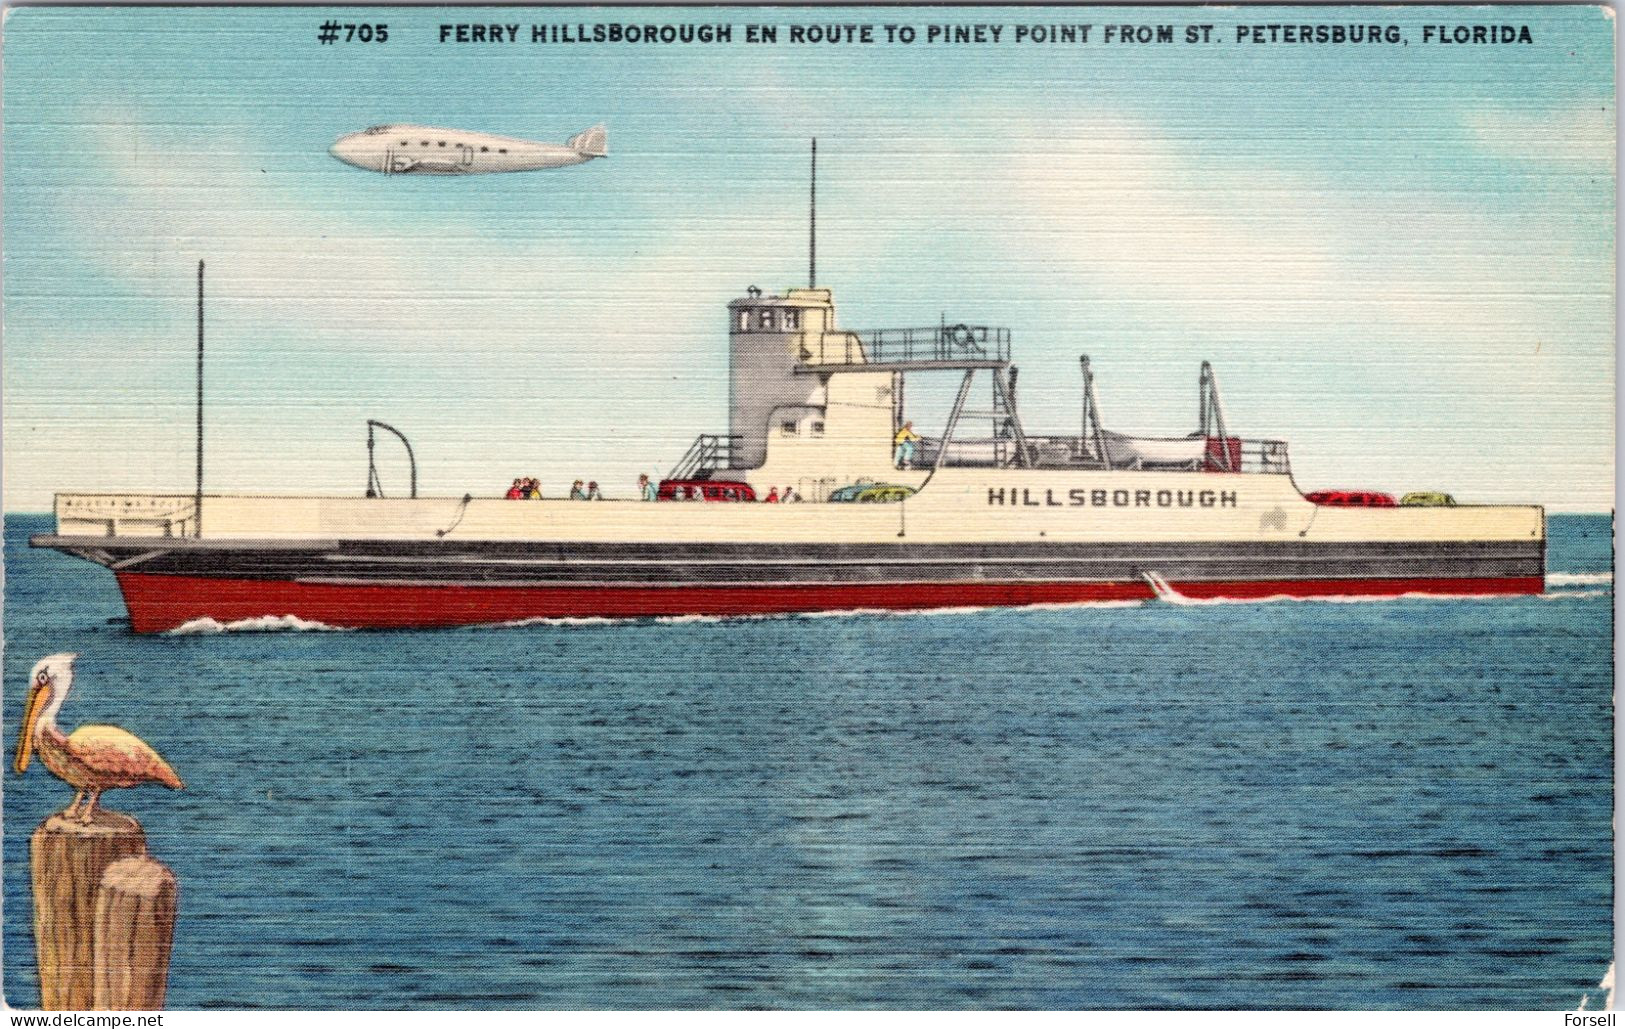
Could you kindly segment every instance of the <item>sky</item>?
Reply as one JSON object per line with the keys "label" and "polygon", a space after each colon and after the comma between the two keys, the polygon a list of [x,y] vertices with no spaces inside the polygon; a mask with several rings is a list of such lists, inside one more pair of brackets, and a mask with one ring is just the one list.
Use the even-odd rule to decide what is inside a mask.
{"label": "sky", "polygon": [[[1601,8],[1115,9],[335,9],[345,22],[388,24],[386,43],[318,43],[322,9],[9,9],[4,25],[4,510],[45,511],[55,491],[193,489],[196,261],[207,261],[206,488],[211,492],[360,494],[366,483],[365,419],[384,419],[412,438],[423,495],[499,495],[515,475],[537,476],[552,496],[580,477],[627,496],[638,473],[670,469],[697,434],[727,428],[726,304],[753,284],[771,291],[806,284],[807,139],[819,138],[818,285],[833,289],[841,326],[854,329],[964,322],[1011,328],[1027,432],[1072,432],[1078,419],[1078,355],[1090,355],[1106,428],[1165,436],[1195,431],[1199,362],[1215,363],[1232,432],[1287,441],[1300,488],[1439,489],[1465,502],[1538,502],[1560,511],[1614,507],[1615,97],[1612,14]],[[558,142],[598,121],[608,125],[611,158],[555,171],[470,177],[378,176],[339,163],[326,152],[339,135],[384,121],[442,125]],[[530,24],[731,23],[729,44],[530,44]],[[1405,44],[1236,43],[1238,24],[1397,24]],[[918,28],[914,44],[790,44],[790,25],[901,24]],[[1106,24],[1214,25],[1209,44],[1105,44]],[[1528,25],[1532,44],[1442,45],[1424,42],[1425,25]],[[519,23],[519,44],[440,44],[440,24]],[[1089,44],[1015,44],[1016,25],[1093,24]],[[1000,44],[930,44],[928,25],[1002,24]],[[386,491],[404,489],[404,467],[380,450]],[[779,25],[777,45],[746,43],[748,24]]]}

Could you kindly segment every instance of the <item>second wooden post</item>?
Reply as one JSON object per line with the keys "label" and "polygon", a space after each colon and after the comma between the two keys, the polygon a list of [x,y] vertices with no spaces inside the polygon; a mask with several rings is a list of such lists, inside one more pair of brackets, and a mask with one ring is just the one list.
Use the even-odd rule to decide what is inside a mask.
{"label": "second wooden post", "polygon": [[176,913],[177,883],[170,869],[148,856],[123,858],[106,868],[96,897],[93,937],[93,1008],[100,1010],[154,1010],[163,1008]]}

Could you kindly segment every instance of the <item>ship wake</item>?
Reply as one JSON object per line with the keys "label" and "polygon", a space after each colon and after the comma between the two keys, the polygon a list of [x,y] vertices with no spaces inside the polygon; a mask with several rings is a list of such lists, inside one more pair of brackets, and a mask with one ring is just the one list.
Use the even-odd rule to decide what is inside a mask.
{"label": "ship wake", "polygon": [[1610,572],[1549,573],[1545,577],[1545,581],[1548,588],[1556,586],[1577,586],[1600,585],[1612,586],[1615,576]]}
{"label": "ship wake", "polygon": [[1612,591],[1606,589],[1576,590],[1559,590],[1546,592],[1538,595],[1539,599],[1548,601],[1587,599],[1610,596]]}

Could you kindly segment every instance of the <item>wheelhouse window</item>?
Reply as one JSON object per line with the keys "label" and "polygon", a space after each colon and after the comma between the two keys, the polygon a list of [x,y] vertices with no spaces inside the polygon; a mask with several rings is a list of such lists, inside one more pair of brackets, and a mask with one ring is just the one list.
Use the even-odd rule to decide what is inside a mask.
{"label": "wheelhouse window", "polygon": [[786,330],[795,330],[799,328],[799,309],[787,308],[782,311],[782,328]]}
{"label": "wheelhouse window", "polygon": [[790,420],[788,421],[782,421],[780,427],[781,434],[788,436],[796,435],[798,431],[798,425],[796,421]]}
{"label": "wheelhouse window", "polygon": [[774,316],[773,309],[769,308],[763,308],[759,310],[758,324],[758,328],[765,331],[771,331],[774,327]]}
{"label": "wheelhouse window", "polygon": [[750,329],[752,311],[749,309],[742,309],[739,311],[738,326],[738,331],[747,333]]}

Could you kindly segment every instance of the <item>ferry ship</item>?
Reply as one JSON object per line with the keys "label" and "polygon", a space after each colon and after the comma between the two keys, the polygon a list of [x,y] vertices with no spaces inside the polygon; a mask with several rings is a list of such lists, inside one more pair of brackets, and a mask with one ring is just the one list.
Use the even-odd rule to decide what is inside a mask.
{"label": "ferry ship", "polygon": [[[55,532],[30,541],[103,565],[115,574],[136,633],[168,631],[201,618],[225,623],[284,615],[339,627],[437,627],[543,618],[761,614],[837,610],[1020,605],[1146,599],[1171,591],[1194,598],[1537,594],[1544,586],[1545,520],[1540,506],[1333,506],[1308,500],[1294,484],[1285,442],[1233,436],[1226,423],[1216,378],[1205,364],[1199,377],[1199,420],[1190,436],[1157,440],[1111,432],[1102,425],[1089,362],[1083,358],[1080,423],[1059,435],[1029,432],[1020,415],[1008,329],[967,324],[863,332],[839,328],[830,290],[810,287],[767,296],[754,288],[728,304],[730,406],[727,433],[700,437],[669,475],[660,499],[593,502],[462,497],[421,498],[406,496],[281,496],[204,494],[191,494],[58,494]],[[910,456],[895,441],[909,423],[905,386],[924,374],[958,377],[953,406],[940,433],[920,436]],[[741,502],[791,486],[801,503]],[[736,502],[678,502],[707,494]],[[973,391],[992,405],[971,411]]]}

